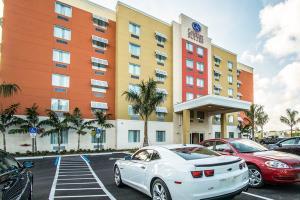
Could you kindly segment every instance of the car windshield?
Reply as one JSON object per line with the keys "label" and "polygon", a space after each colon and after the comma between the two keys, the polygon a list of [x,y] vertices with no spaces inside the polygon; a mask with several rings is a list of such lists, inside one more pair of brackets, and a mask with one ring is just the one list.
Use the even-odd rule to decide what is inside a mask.
{"label": "car windshield", "polygon": [[175,153],[179,156],[186,160],[204,159],[205,158],[217,156],[219,156],[221,155],[204,147],[200,147],[202,146],[198,147],[187,147],[171,149],[170,150]]}
{"label": "car windshield", "polygon": [[253,141],[245,139],[241,139],[243,140],[234,140],[229,143],[235,148],[235,149],[241,153],[249,153],[258,152],[267,151],[268,149],[261,145]]}

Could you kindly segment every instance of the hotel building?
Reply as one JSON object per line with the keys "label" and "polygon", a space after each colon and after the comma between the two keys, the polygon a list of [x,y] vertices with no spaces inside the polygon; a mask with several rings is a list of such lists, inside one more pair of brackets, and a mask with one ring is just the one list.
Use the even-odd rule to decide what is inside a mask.
{"label": "hotel building", "polygon": [[[178,20],[168,23],[118,1],[115,12],[86,0],[46,0],[42,2],[37,0],[15,1],[4,0],[1,49],[0,81],[17,83],[22,89],[20,93],[10,98],[1,98],[2,108],[17,102],[21,104],[17,114],[23,117],[25,108],[37,103],[42,120],[46,115],[45,109],[50,109],[59,113],[70,112],[76,107],[80,108],[85,119],[92,119],[94,110],[103,110],[112,115],[110,121],[115,127],[106,130],[101,139],[104,148],[122,149],[140,147],[144,136],[144,124],[140,116],[134,113],[131,106],[122,94],[127,90],[138,90],[137,84],[149,78],[154,78],[158,83],[158,90],[167,94],[165,102],[157,108],[150,118],[148,129],[150,144],[182,143],[198,143],[205,139],[217,137],[238,137],[237,125],[242,115],[238,113],[249,108],[253,98],[253,68],[237,62],[237,54],[214,44],[208,33],[208,27],[182,13]],[[7,145],[7,150],[13,152],[24,152],[31,149],[24,144],[31,144],[31,137],[27,134],[7,135]],[[57,149],[56,134],[37,138],[39,151]],[[69,131],[63,134],[62,145],[67,150],[76,149],[77,134]],[[81,149],[94,149],[96,145],[95,135],[87,134],[82,136]]]}

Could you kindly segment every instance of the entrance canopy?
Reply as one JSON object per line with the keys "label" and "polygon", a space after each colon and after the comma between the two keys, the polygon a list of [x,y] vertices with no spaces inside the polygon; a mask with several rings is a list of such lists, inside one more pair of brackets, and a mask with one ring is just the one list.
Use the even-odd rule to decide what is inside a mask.
{"label": "entrance canopy", "polygon": [[247,110],[250,108],[251,102],[244,101],[222,96],[214,95],[207,95],[192,100],[181,103],[174,105],[174,112],[179,113],[177,112],[181,112],[184,110],[191,110],[196,109],[200,111],[207,112],[216,113],[214,114],[226,113],[237,112],[245,110]]}

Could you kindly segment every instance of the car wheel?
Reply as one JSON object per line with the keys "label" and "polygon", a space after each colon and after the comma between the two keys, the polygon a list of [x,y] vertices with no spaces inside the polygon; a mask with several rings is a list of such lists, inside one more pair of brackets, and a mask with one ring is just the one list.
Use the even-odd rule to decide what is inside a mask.
{"label": "car wheel", "polygon": [[263,178],[261,172],[256,166],[252,165],[248,165],[249,175],[249,186],[254,188],[258,188],[263,186],[264,182],[263,183]]}
{"label": "car wheel", "polygon": [[122,182],[120,170],[118,166],[116,166],[114,170],[114,178],[116,186],[119,187],[123,186],[123,182]]}
{"label": "car wheel", "polygon": [[172,200],[170,193],[165,183],[160,179],[156,179],[153,183],[151,189],[152,199],[155,200]]}

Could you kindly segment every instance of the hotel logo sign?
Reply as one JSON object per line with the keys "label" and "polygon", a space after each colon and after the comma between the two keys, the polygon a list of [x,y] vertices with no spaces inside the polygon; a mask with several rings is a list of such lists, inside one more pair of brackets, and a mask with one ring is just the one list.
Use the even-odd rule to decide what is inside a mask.
{"label": "hotel logo sign", "polygon": [[189,38],[196,41],[196,42],[203,43],[203,35],[200,34],[201,30],[201,25],[199,23],[195,22],[194,22],[192,24],[192,29],[190,28],[188,28],[188,38]]}

